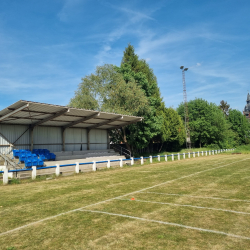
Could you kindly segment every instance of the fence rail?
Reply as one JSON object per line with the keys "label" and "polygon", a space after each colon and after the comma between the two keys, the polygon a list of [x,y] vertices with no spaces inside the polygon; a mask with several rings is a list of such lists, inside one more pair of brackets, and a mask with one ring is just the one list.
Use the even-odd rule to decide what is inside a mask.
{"label": "fence rail", "polygon": [[134,161],[136,160],[140,160],[142,166],[144,163],[144,159],[150,159],[150,163],[153,163],[152,159],[157,157],[159,162],[161,157],[165,157],[165,161],[168,161],[168,157],[171,157],[171,160],[174,161],[174,156],[177,156],[177,160],[180,160],[181,156],[185,159],[187,154],[188,158],[190,158],[192,153],[192,155],[194,159],[197,153],[198,158],[199,156],[203,156],[212,155],[220,153],[235,150],[233,149],[222,149],[220,150],[201,151],[195,152],[181,153],[166,155],[161,155],[145,157],[136,158],[132,157],[128,159],[106,160],[108,161],[95,161],[83,163],[79,163],[77,162],[74,164],[59,165],[44,167],[38,167],[34,166],[30,168],[26,169],[18,169],[10,170],[6,167],[8,166],[3,166],[3,171],[0,171],[0,174],[3,174],[3,185],[8,184],[8,173],[16,173],[21,172],[32,171],[32,179],[36,179],[37,173],[36,175],[37,170],[48,169],[55,168],[55,172],[56,176],[60,176],[60,168],[63,167],[75,166],[75,173],[79,173],[79,165],[92,165],[92,170],[95,171],[97,170],[96,164],[107,163],[107,168],[110,168],[110,163],[115,162],[119,162],[121,167],[123,166],[123,162],[127,161],[131,161],[131,165],[134,165]]}

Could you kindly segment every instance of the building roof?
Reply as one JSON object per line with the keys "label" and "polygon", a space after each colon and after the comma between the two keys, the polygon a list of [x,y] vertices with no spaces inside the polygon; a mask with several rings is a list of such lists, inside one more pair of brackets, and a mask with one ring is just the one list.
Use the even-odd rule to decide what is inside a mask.
{"label": "building roof", "polygon": [[247,103],[244,108],[244,112],[247,113],[249,113],[250,109],[250,96],[248,92],[247,99],[246,103],[247,101]]}
{"label": "building roof", "polygon": [[144,118],[133,116],[123,115],[112,113],[101,112],[97,111],[73,108],[69,107],[28,101],[21,100],[0,111],[0,124],[8,124],[29,125],[33,127],[38,126],[45,126],[62,127],[66,128],[70,127],[85,128],[91,129],[95,128],[102,129],[112,129],[122,127],[132,123],[140,122]]}
{"label": "building roof", "polygon": [[250,94],[248,93],[247,97],[247,101],[250,101]]}

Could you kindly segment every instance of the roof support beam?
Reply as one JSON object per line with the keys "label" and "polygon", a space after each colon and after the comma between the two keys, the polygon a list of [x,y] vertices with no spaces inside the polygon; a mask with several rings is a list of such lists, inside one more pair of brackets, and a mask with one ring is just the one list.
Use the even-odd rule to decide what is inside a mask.
{"label": "roof support beam", "polygon": [[116,117],[104,122],[96,124],[87,128],[92,129],[105,125],[115,121],[123,119],[123,116],[120,116]]}
{"label": "roof support beam", "polygon": [[60,111],[51,116],[48,117],[32,125],[32,129],[33,128],[42,124],[53,119],[62,115],[70,111],[70,109],[64,109]]}
{"label": "roof support beam", "polygon": [[100,115],[100,112],[93,114],[89,116],[82,118],[76,121],[72,122],[65,126],[64,127],[65,129],[73,126],[79,123],[81,123],[88,120],[96,117]]}
{"label": "roof support beam", "polygon": [[126,123],[127,124],[119,125],[115,125],[112,127],[108,129],[115,129],[127,126],[127,125],[135,123],[142,121],[142,118],[138,119],[140,120],[131,121]]}
{"label": "roof support beam", "polygon": [[0,122],[10,117],[14,114],[17,113],[26,108],[30,105],[28,104],[27,104],[23,106],[17,109],[16,109],[10,113],[5,115],[1,117],[0,118]]}

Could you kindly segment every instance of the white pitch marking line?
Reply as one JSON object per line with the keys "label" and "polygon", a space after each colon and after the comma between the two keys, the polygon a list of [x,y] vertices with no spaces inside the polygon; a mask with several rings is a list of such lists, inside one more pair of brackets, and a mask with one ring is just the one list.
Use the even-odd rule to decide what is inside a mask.
{"label": "white pitch marking line", "polygon": [[248,202],[249,204],[250,200],[246,200],[234,199],[221,198],[213,197],[207,197],[199,196],[195,196],[180,194],[170,194],[166,193],[150,192],[140,192],[143,193],[148,193],[157,194],[169,196],[181,196],[188,197],[197,198],[208,199],[223,200],[228,201],[243,202]]}
{"label": "white pitch marking line", "polygon": [[[248,215],[250,215],[250,213],[246,212],[237,211],[224,209],[215,208],[207,207],[197,206],[182,204],[168,203],[160,202],[148,201],[135,199],[134,201],[133,199],[133,201],[149,203],[161,204],[164,205],[177,206],[188,207],[201,209],[205,209],[219,211],[234,213]],[[123,199],[117,198],[117,200],[132,201],[128,199]]]}
{"label": "white pitch marking line", "polygon": [[184,228],[189,229],[206,232],[218,234],[225,235],[231,237],[243,239],[250,240],[250,237],[248,237],[232,234],[220,231],[213,230],[200,228],[196,227],[188,226],[180,224],[168,222],[161,221],[148,219],[139,217],[132,216],[121,214],[111,213],[102,211],[92,210],[88,210],[82,209],[81,211],[94,213],[98,213],[110,215],[122,217],[144,221],[157,223],[167,225],[180,227]]}
{"label": "white pitch marking line", "polygon": [[217,167],[204,170],[185,176],[184,176],[171,180],[158,184],[142,189],[129,193],[119,196],[115,197],[102,201],[92,204],[87,205],[77,209],[70,210],[66,212],[62,213],[52,216],[33,222],[16,228],[5,232],[0,233],[0,236],[5,235],[12,232],[17,231],[19,230],[35,224],[38,223],[46,221],[69,213],[78,211],[87,207],[93,206],[108,202],[118,198],[133,194],[137,193],[156,187],[178,180],[186,178],[202,173],[213,170],[231,165],[231,164],[243,161],[249,160],[250,158],[246,158],[246,159],[241,160],[229,163],[229,164],[224,165]]}

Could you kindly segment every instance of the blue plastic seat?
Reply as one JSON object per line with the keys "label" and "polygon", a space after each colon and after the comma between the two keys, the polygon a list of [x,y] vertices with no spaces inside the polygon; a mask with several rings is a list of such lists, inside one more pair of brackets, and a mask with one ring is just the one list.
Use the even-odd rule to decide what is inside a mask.
{"label": "blue plastic seat", "polygon": [[13,150],[13,157],[19,157],[19,150]]}
{"label": "blue plastic seat", "polygon": [[19,155],[26,153],[25,152],[25,150],[19,150]]}
{"label": "blue plastic seat", "polygon": [[46,153],[45,156],[47,160],[50,160],[50,154],[48,153]]}
{"label": "blue plastic seat", "polygon": [[32,156],[32,153],[30,151],[26,151],[26,157]]}
{"label": "blue plastic seat", "polygon": [[27,168],[31,168],[32,166],[32,161],[28,159],[26,159],[25,162],[25,167]]}
{"label": "blue plastic seat", "polygon": [[22,153],[19,157],[19,162],[24,162],[26,158],[26,154]]}
{"label": "blue plastic seat", "polygon": [[56,159],[56,155],[54,153],[50,153],[50,160],[55,160]]}
{"label": "blue plastic seat", "polygon": [[43,161],[47,159],[46,158],[42,153],[40,156],[39,154],[39,159]]}
{"label": "blue plastic seat", "polygon": [[38,166],[38,159],[32,159],[32,166]]}
{"label": "blue plastic seat", "polygon": [[26,159],[28,160],[32,160],[32,156],[30,155],[26,155]]}
{"label": "blue plastic seat", "polygon": [[39,153],[40,152],[36,149],[33,149],[32,152],[32,154],[34,154],[38,155]]}
{"label": "blue plastic seat", "polygon": [[39,157],[35,154],[33,154],[31,155],[32,159],[37,158]]}
{"label": "blue plastic seat", "polygon": [[44,164],[43,160],[39,159],[38,160],[38,166],[43,166]]}

